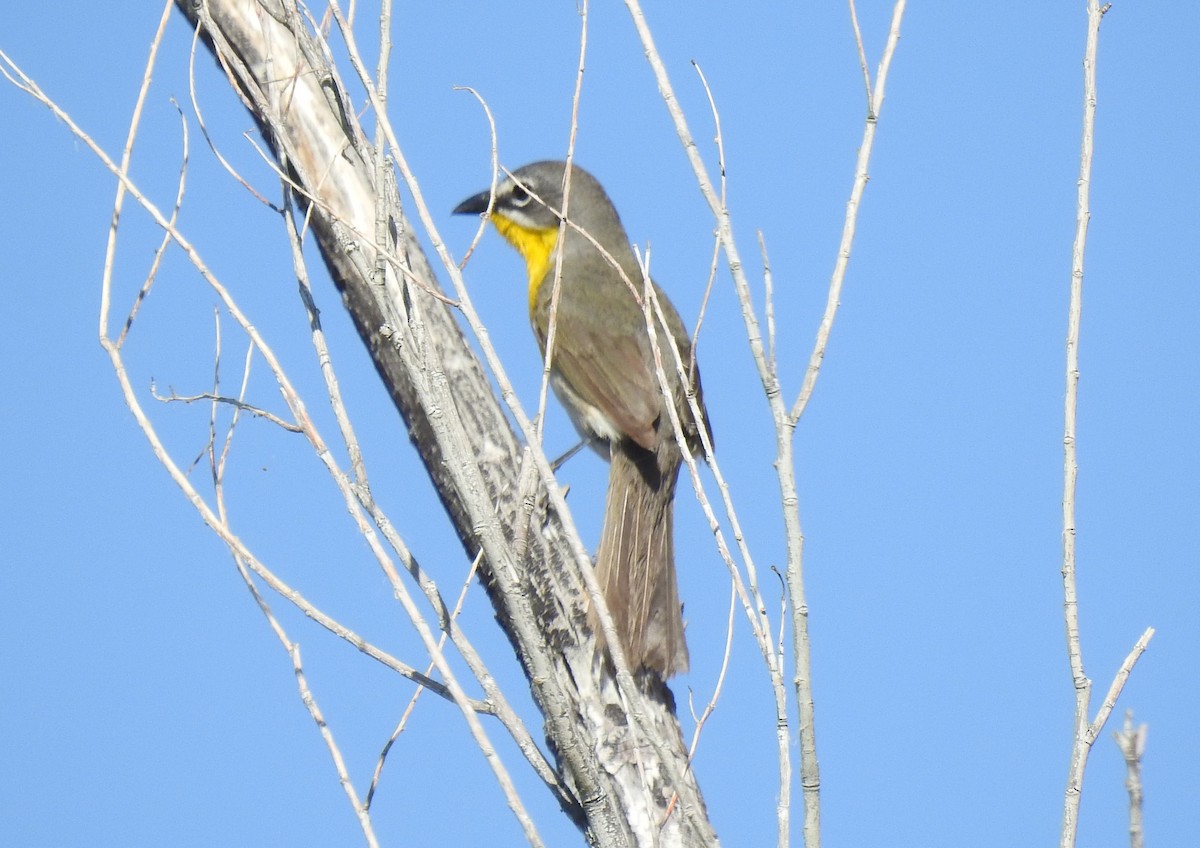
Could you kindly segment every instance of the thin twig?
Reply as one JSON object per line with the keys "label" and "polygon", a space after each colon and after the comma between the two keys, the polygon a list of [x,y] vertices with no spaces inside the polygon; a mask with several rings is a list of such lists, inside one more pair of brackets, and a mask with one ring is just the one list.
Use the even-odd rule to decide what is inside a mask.
{"label": "thin twig", "polygon": [[[193,35],[188,64],[188,82],[191,105],[202,134],[210,150],[227,173],[242,186],[259,202],[277,212],[280,210],[238,172],[223,154],[208,129],[200,103],[195,76],[195,61],[200,41],[201,28],[196,28]],[[225,68],[227,76],[232,86],[232,79],[229,70]]]}
{"label": "thin twig", "polygon": [[[580,19],[579,53],[573,95],[562,188],[562,206],[556,243],[562,245],[568,225],[568,213],[572,181],[571,175],[578,129],[578,116],[586,61],[588,26],[588,0],[582,0],[578,8]],[[562,271],[565,251],[556,249],[549,309],[549,315],[535,425],[540,444],[543,433],[546,406],[557,339],[557,320],[561,291]],[[522,495],[527,501],[529,493],[523,491]]]}
{"label": "thin twig", "polygon": [[871,82],[869,68],[855,6],[854,0],[848,0],[849,12],[861,69],[864,81],[868,120],[875,117],[875,106],[872,95]]}
{"label": "thin twig", "polygon": [[760,229],[757,233],[763,267],[764,299],[764,314],[767,331],[767,349],[766,354],[771,374],[778,380],[778,362],[776,352],[776,335],[774,301],[774,287],[773,274],[763,232]]}
{"label": "thin twig", "polygon": [[[128,172],[137,135],[157,56],[174,4],[173,0],[166,0],[152,42],[133,111],[119,167],[122,173]],[[110,273],[115,261],[116,242],[120,216],[124,205],[125,191],[123,184],[119,183],[114,201],[112,218],[107,238],[103,266],[105,274]],[[8,78],[35,97],[45,102],[44,96],[33,82],[15,67],[9,58],[0,51],[0,57],[20,75],[20,84],[5,71]],[[149,292],[149,279],[146,280],[127,318],[126,327],[115,341],[118,347],[123,343],[125,335],[135,317],[138,305]],[[107,335],[107,319],[109,312],[109,303],[104,301],[101,306],[99,334]],[[184,180],[182,166],[177,198],[177,205],[182,197]],[[178,205],[170,218],[174,221],[178,210]],[[107,297],[110,292],[104,291],[101,298]],[[185,124],[185,147],[186,151],[186,128]]]}
{"label": "thin twig", "polygon": [[333,761],[341,785],[351,806],[355,811],[369,848],[378,848],[378,841],[374,833],[368,810],[362,805],[348,773],[344,758],[322,713],[308,685],[301,662],[299,645],[288,641],[286,635],[281,632],[279,637],[287,649],[292,662],[301,699],[317,726]]}
{"label": "thin twig", "polygon": [[180,403],[189,404],[201,401],[208,401],[214,404],[227,405],[235,409],[247,412],[255,417],[262,418],[289,432],[302,433],[304,428],[296,424],[284,420],[277,415],[238,398],[218,394],[214,392],[205,392],[189,395],[179,395],[173,389],[166,395],[159,394],[156,388],[152,383],[151,388],[151,394],[157,400],[164,403]]}
{"label": "thin twig", "polygon": [[1113,732],[1113,736],[1126,764],[1126,786],[1129,797],[1129,831],[1131,848],[1143,848],[1143,797],[1141,775],[1141,761],[1145,751],[1148,728],[1144,722],[1135,729],[1133,725],[1133,710],[1127,710],[1123,730]]}
{"label": "thin twig", "polygon": [[[154,252],[148,271],[129,311],[116,344],[121,346],[131,329],[142,304],[148,296],[171,241],[169,234],[164,232]],[[176,223],[181,210],[186,188],[189,157],[189,137],[188,124],[176,102],[172,99],[180,118],[181,130],[181,155],[179,175],[175,200],[171,211],[170,220],[172,224]]]}
{"label": "thin twig", "polygon": [[[698,61],[692,60],[692,64],[699,78],[708,100],[714,127],[714,141],[717,156],[720,185],[720,201],[723,208],[727,203],[727,183],[725,149],[719,109],[706,77]],[[721,242],[715,233],[710,268],[692,336],[691,362],[689,364],[689,374],[696,369],[697,349],[700,332],[715,283],[720,253]]]}
{"label": "thin twig", "polygon": [[[424,690],[424,687],[418,687],[411,696],[395,728],[379,754],[366,795],[364,806],[369,810],[380,781],[384,765],[394,744],[407,727],[409,721]],[[449,616],[452,621],[458,618],[482,560],[482,551],[480,551],[473,560],[467,575],[462,585],[454,607]],[[444,630],[439,638],[439,647],[444,647],[449,632]],[[432,663],[425,670],[426,675],[432,673],[434,667]]]}
{"label": "thin twig", "polygon": [[735,585],[731,580],[729,605],[726,624],[726,635],[722,658],[715,685],[702,713],[697,717],[692,704],[692,694],[689,689],[689,706],[695,725],[688,751],[689,763],[694,759],[703,729],[715,710],[724,686],[731,659],[734,628],[738,598]]}
{"label": "thin twig", "polygon": [[[815,345],[809,359],[802,386],[790,412],[793,422],[799,421],[812,395],[826,351],[836,315],[856,229],[859,206],[869,178],[868,168],[879,116],[884,99],[886,81],[899,36],[900,25],[905,7],[905,0],[896,0],[891,25],[876,77],[876,83],[870,103],[856,165],[854,182],[848,203],[841,239],[829,288],[825,310],[819,326]],[[855,32],[861,54],[864,50],[861,44],[861,37],[856,25]],[[871,91],[869,77],[866,90]]]}
{"label": "thin twig", "polygon": [[451,90],[464,91],[472,95],[481,106],[488,124],[490,144],[490,170],[491,178],[488,209],[480,217],[480,222],[473,237],[458,264],[459,271],[465,268],[487,229],[488,221],[494,202],[499,170],[497,130],[494,117],[488,104],[479,92],[470,86],[456,86]]}
{"label": "thin twig", "polygon": [[1079,343],[1085,251],[1090,212],[1090,186],[1095,134],[1095,116],[1097,99],[1096,74],[1099,28],[1104,11],[1097,0],[1088,0],[1088,25],[1084,60],[1083,113],[1079,175],[1077,185],[1076,229],[1072,249],[1072,264],[1066,348],[1066,387],[1064,403],[1064,443],[1062,520],[1064,616],[1068,656],[1075,699],[1071,753],[1064,802],[1060,848],[1074,848],[1077,838],[1082,786],[1089,752],[1111,712],[1132,668],[1145,649],[1154,632],[1151,627],[1145,631],[1119,669],[1095,718],[1089,721],[1092,681],[1086,676],[1080,640],[1076,564],[1076,531],[1075,502],[1078,471],[1077,444],[1077,422],[1079,363]]}

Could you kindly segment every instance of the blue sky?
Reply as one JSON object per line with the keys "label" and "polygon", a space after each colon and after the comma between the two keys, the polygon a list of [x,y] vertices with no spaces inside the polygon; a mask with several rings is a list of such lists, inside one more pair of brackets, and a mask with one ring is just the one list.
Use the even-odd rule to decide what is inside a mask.
{"label": "blue sky", "polygon": [[[1060,540],[1064,342],[1078,162],[1085,3],[910,4],[888,88],[842,304],[816,393],[796,435],[827,845],[1007,846],[1057,841],[1073,704],[1061,619]],[[323,746],[297,696],[290,664],[216,541],[149,453],[96,340],[100,271],[115,182],[58,121],[10,85],[0,84],[5,303],[5,560],[0,576],[1,832],[12,845],[343,845],[362,839]],[[1081,342],[1078,555],[1085,665],[1100,694],[1145,626],[1158,631],[1114,712],[1113,730],[1127,707],[1151,727],[1144,769],[1148,844],[1189,845],[1198,827],[1200,572],[1194,541],[1198,507],[1200,183],[1190,91],[1200,14],[1192,4],[1116,3],[1101,27],[1097,131]],[[710,115],[689,60],[700,63],[720,108],[735,229],[752,281],[760,279],[754,231],[763,231],[774,272],[784,387],[795,396],[824,300],[862,128],[864,94],[844,5],[701,2],[648,7],[647,16],[710,170],[715,164]],[[475,100],[451,86],[474,86],[496,115],[501,159],[512,166],[564,153],[580,27],[573,3],[407,5],[395,13],[392,120],[452,251],[463,252],[475,227],[448,211],[488,182],[488,128]],[[592,4],[577,158],[607,186],[635,243],[651,245],[654,274],[687,319],[695,318],[710,260],[712,227],[623,6]],[[188,100],[186,23],[175,16],[162,52],[132,173],[161,205],[173,198],[180,153],[179,101],[190,127],[189,189],[180,224],[282,356],[327,434],[333,433],[277,219],[229,179],[202,142]],[[413,664],[424,664],[415,638],[314,460],[296,438],[249,420],[238,428],[230,494],[236,527],[266,561],[324,609]],[[0,46],[111,153],[119,152],[158,12],[98,14],[70,2],[50,9],[0,9]],[[426,695],[386,770],[374,813],[383,845],[520,844],[520,833],[454,708]],[[720,457],[760,569],[783,558],[770,424],[726,275],[720,276],[698,351]],[[318,297],[378,496],[426,567],[452,590],[469,567],[328,281],[318,274]],[[694,764],[719,834],[729,847],[773,844],[773,714],[746,625],[738,619],[732,675]],[[215,299],[177,254],[170,258],[129,342],[130,373],[169,445],[185,463],[203,450],[207,409],[153,403],[149,386],[190,394],[210,387]],[[361,790],[412,688],[273,600]],[[686,483],[679,495],[677,547],[694,669],[674,690],[707,698],[720,662],[729,584]],[[490,233],[466,270],[469,288],[524,402],[536,403],[538,362],[526,321],[520,260]],[[1124,767],[1107,731],[1095,748],[1085,787],[1080,845],[1126,845]],[[254,126],[205,55],[197,63],[198,96],[221,151],[273,199],[276,184],[244,136]],[[128,206],[118,253],[117,300],[132,300],[158,236],[143,214]],[[589,546],[598,536],[605,466],[584,455],[565,467],[573,511]],[[477,586],[467,600],[466,626],[516,700],[525,687]],[[583,844],[528,774],[522,790],[549,845]],[[864,2],[858,9],[872,69],[883,46],[891,6]],[[571,444],[570,423],[553,407],[546,442],[552,454]],[[278,412],[279,396],[258,363],[251,396]],[[228,381],[245,348],[225,320]]]}

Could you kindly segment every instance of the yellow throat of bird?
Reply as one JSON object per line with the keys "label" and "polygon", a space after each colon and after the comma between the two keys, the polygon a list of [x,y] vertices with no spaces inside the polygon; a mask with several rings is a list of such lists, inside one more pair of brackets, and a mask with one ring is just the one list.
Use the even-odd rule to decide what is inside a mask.
{"label": "yellow throat of bird", "polygon": [[493,212],[490,218],[499,233],[518,251],[525,261],[529,282],[528,292],[530,313],[532,314],[536,304],[538,291],[549,270],[558,234],[558,227],[539,229],[529,229],[502,215]]}

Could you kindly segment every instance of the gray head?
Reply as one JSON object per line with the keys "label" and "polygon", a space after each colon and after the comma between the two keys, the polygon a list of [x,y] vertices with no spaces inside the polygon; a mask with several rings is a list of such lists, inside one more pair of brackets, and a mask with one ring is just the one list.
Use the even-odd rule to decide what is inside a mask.
{"label": "gray head", "polygon": [[[540,231],[559,227],[564,198],[563,184],[566,162],[558,160],[548,160],[525,165],[497,183],[491,212],[526,230]],[[628,240],[618,215],[602,186],[591,174],[577,166],[572,166],[567,206],[567,214],[571,222],[591,235],[607,249],[614,251],[628,247]],[[490,188],[468,198],[452,210],[456,214],[479,214],[487,211],[492,196]]]}

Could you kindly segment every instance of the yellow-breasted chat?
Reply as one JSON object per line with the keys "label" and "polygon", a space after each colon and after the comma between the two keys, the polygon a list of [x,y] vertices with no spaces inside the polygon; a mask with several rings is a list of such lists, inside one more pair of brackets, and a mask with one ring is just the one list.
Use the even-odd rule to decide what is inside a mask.
{"label": "yellow-breasted chat", "polygon": [[[605,517],[594,569],[631,670],[649,669],[664,677],[687,670],[688,657],[674,565],[673,522],[674,493],[682,458],[666,403],[673,404],[682,426],[685,443],[694,454],[700,451],[699,427],[709,428],[688,334],[670,300],[654,285],[664,321],[654,320],[668,391],[662,392],[642,302],[643,276],[615,207],[598,181],[582,168],[572,167],[566,200],[567,224],[562,228],[566,162],[545,160],[522,167],[490,189],[462,201],[453,213],[489,213],[494,226],[525,260],[528,276],[528,305],[531,322],[544,357],[552,323],[555,333],[550,361],[552,386],[582,436],[610,462]],[[686,398],[688,389],[670,352],[669,339],[677,346],[702,413],[697,423]],[[561,269],[555,297],[555,273],[561,253]]]}

